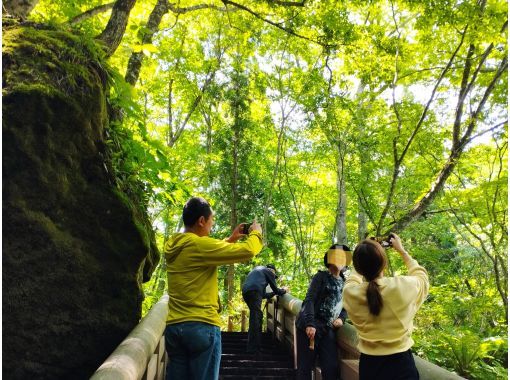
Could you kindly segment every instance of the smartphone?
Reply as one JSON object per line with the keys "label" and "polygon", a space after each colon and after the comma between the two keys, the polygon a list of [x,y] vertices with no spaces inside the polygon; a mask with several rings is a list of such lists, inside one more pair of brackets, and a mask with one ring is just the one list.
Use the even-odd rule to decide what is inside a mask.
{"label": "smartphone", "polygon": [[243,223],[241,228],[240,231],[242,234],[246,235],[250,234],[249,233],[250,224],[248,223]]}

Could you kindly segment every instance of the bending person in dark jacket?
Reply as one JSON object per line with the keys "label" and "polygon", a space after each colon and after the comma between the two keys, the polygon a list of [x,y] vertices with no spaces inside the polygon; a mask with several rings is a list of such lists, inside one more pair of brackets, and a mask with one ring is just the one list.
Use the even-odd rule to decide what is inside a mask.
{"label": "bending person in dark jacket", "polygon": [[347,316],[347,312],[343,309],[342,292],[345,281],[343,273],[346,266],[350,264],[352,256],[348,247],[344,245],[334,244],[324,256],[324,263],[329,271],[318,271],[313,277],[309,287],[300,312],[296,320],[297,360],[297,380],[311,380],[311,372],[315,363],[316,355],[318,355],[323,380],[336,380],[338,376],[338,367],[335,329],[343,325]]}
{"label": "bending person in dark jacket", "polygon": [[[250,311],[248,337],[247,352],[256,354],[260,352],[261,346],[262,320],[263,316],[261,308],[263,298],[269,299],[276,295],[282,295],[286,293],[286,288],[278,288],[276,284],[276,271],[274,265],[270,264],[266,266],[257,266],[249,273],[242,287],[242,292],[243,298],[248,306]],[[268,284],[273,291],[267,294],[266,290]]]}

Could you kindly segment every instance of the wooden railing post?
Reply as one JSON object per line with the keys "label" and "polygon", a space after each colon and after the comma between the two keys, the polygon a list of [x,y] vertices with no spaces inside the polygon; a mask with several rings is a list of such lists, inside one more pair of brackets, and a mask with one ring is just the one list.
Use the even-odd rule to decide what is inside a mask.
{"label": "wooden railing post", "polygon": [[275,325],[275,313],[276,305],[274,301],[275,300],[268,300],[267,305],[267,331],[271,333],[272,334],[274,333]]}
{"label": "wooden railing post", "polygon": [[281,340],[283,341],[285,340],[286,332],[286,327],[285,323],[286,313],[284,308],[282,307],[281,306],[279,313],[279,318],[281,334]]}
{"label": "wooden railing post", "polygon": [[277,339],[278,322],[279,308],[278,297],[275,302],[275,300],[271,300],[274,304],[274,308],[273,323],[274,323],[273,330],[273,338],[274,340]]}
{"label": "wooden railing post", "polygon": [[297,340],[295,331],[295,327],[293,333],[292,339],[293,337],[293,343],[292,350],[294,361],[294,369],[298,370],[297,369]]}
{"label": "wooden railing post", "polygon": [[246,310],[243,309],[241,312],[241,332],[246,332]]}

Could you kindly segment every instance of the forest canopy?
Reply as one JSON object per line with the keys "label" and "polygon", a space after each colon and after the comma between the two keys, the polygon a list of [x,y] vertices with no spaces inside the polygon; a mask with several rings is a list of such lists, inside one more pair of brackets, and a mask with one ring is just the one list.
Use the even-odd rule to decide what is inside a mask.
{"label": "forest canopy", "polygon": [[[123,153],[113,157],[117,172],[126,174],[116,186],[138,190],[141,201],[148,207],[160,246],[181,227],[180,216],[183,204],[192,194],[208,198],[216,214],[215,236],[225,237],[235,225],[256,219],[263,225],[265,244],[263,251],[250,263],[220,268],[223,314],[237,316],[242,305],[240,285],[253,264],[274,263],[292,294],[302,298],[328,247],[335,242],[353,247],[365,236],[387,236],[392,230],[401,235],[411,254],[429,270],[432,291],[416,318],[415,352],[428,360],[472,379],[507,378],[508,281],[507,260],[507,160],[508,154],[507,131],[507,2],[494,0],[374,1],[185,0],[172,2],[166,0],[68,1],[33,0],[22,3],[4,1],[6,12],[95,40],[108,62],[111,78],[110,105],[118,114],[111,120],[108,134],[109,144],[122,144]],[[165,270],[163,260],[145,290],[147,308],[164,292]],[[390,249],[388,273],[404,273],[404,266]]]}

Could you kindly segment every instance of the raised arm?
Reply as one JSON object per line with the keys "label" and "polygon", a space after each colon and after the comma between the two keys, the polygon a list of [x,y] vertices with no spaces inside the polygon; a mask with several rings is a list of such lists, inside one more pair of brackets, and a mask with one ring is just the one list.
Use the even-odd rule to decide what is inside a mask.
{"label": "raised arm", "polygon": [[428,274],[425,268],[419,265],[417,261],[411,257],[405,249],[402,244],[399,236],[393,233],[390,239],[392,246],[400,255],[402,259],[406,265],[408,269],[408,275],[416,279],[417,289],[416,305],[419,306],[423,303],[425,299],[428,294],[429,288],[429,279]]}
{"label": "raised arm", "polygon": [[198,259],[202,261],[203,264],[210,265],[223,265],[246,261],[252,258],[262,250],[262,236],[260,232],[261,231],[253,230],[245,241],[241,242],[231,243],[224,240],[220,240],[208,237],[201,237],[197,243]]}

